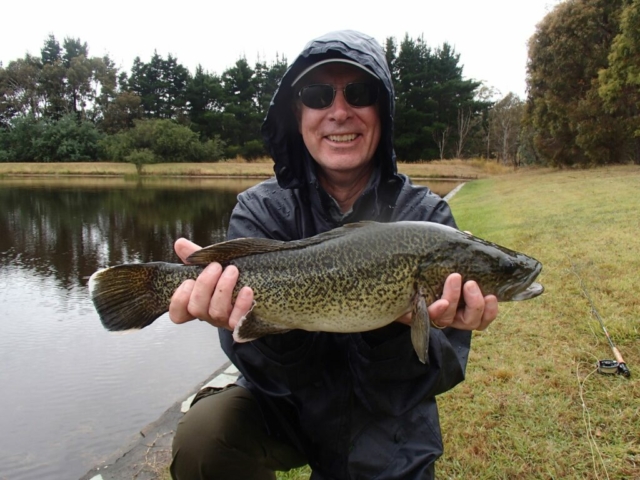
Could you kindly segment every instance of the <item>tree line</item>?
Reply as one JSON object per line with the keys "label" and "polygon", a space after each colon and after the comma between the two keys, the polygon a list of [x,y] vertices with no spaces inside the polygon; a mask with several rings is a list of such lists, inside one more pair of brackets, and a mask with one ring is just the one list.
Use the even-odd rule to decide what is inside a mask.
{"label": "tree line", "polygon": [[[395,145],[399,160],[414,161],[450,158],[483,157],[514,164],[529,163],[548,165],[593,165],[632,161],[640,164],[640,37],[640,0],[568,0],[556,6],[538,25],[529,42],[526,100],[511,92],[503,95],[490,86],[464,77],[459,55],[449,43],[431,48],[422,37],[386,38],[384,49],[396,92]],[[0,161],[70,161],[103,160],[129,161],[139,166],[158,161],[212,161],[239,156],[250,160],[266,155],[259,130],[272,96],[289,63],[279,55],[273,62],[258,60],[252,65],[243,57],[219,76],[198,66],[192,74],[172,54],[165,57],[155,53],[147,63],[137,56],[129,72],[120,71],[109,57],[90,57],[88,45],[79,39],[65,38],[61,45],[54,36],[48,36],[38,56],[28,54],[0,68]]]}
{"label": "tree line", "polygon": [[[39,56],[29,54],[0,68],[0,161],[55,161],[108,160],[129,161],[140,165],[156,161],[211,161],[239,156],[250,159],[266,155],[260,133],[260,127],[276,88],[288,65],[286,58],[277,56],[274,62],[256,61],[253,66],[243,57],[220,75],[206,71],[199,65],[192,74],[172,54],[165,57],[155,53],[147,63],[136,57],[129,72],[119,71],[109,57],[90,57],[88,45],[79,39],[65,38],[61,45],[52,34],[45,41]],[[409,161],[480,155],[485,152],[489,113],[492,106],[487,88],[477,81],[464,79],[459,55],[448,43],[436,48],[429,47],[422,37],[414,39],[407,35],[401,42],[388,37],[385,50],[396,88],[396,148],[399,158]]]}

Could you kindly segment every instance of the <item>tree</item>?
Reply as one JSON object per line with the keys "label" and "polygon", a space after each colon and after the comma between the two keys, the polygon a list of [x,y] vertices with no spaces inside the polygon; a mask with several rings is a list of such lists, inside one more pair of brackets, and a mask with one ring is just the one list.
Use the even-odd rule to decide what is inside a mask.
{"label": "tree", "polygon": [[42,65],[40,60],[27,54],[24,58],[10,62],[6,68],[0,68],[0,93],[2,100],[0,104],[0,116],[2,120],[2,124],[6,127],[11,119],[17,116],[31,115],[38,119],[42,114],[42,100],[39,89],[39,78]]}
{"label": "tree", "polygon": [[194,74],[187,84],[185,94],[188,116],[191,123],[191,128],[199,134],[201,139],[210,139],[221,133],[222,113],[224,108],[223,93],[220,77],[214,74],[211,74],[203,70],[202,66],[198,65]]}
{"label": "tree", "polygon": [[262,119],[265,117],[271,101],[280,81],[284,75],[288,66],[286,58],[276,55],[276,60],[270,64],[263,62],[257,61],[254,70],[254,79],[255,95],[258,113]]}
{"label": "tree", "polygon": [[[227,156],[244,155],[243,148],[246,143],[260,138],[260,127],[263,119],[256,98],[256,86],[254,80],[255,71],[250,66],[244,57],[237,61],[235,65],[224,72],[221,77],[224,97],[224,112],[222,116],[222,137],[227,145]],[[255,154],[252,147],[252,154]]]}
{"label": "tree", "polygon": [[[427,46],[422,37],[414,40],[406,34],[397,57],[393,60],[393,42],[387,41],[387,62],[391,58],[397,71],[397,77],[395,88],[397,97],[395,133],[395,145],[399,158],[409,161],[424,159],[444,158],[449,152],[448,145],[458,142],[460,132],[456,129],[458,122],[458,113],[461,109],[473,117],[477,116],[486,106],[474,98],[480,83],[472,80],[465,80],[462,76],[462,68],[459,64],[459,54],[447,43],[433,50]],[[452,135],[454,142],[449,142]]]}
{"label": "tree", "polygon": [[504,98],[497,102],[491,110],[489,115],[490,119],[492,142],[496,149],[495,153],[498,159],[504,163],[511,163],[515,167],[519,166],[518,157],[519,138],[524,110],[524,103],[516,94],[509,92]]}
{"label": "tree", "polygon": [[458,108],[457,127],[457,140],[455,145],[456,149],[455,158],[462,158],[464,146],[476,118],[472,115],[471,108],[463,109],[465,108]]}
{"label": "tree", "polygon": [[599,71],[599,88],[598,92],[604,103],[605,110],[610,113],[618,113],[623,116],[628,135],[631,140],[631,154],[635,163],[640,163],[640,0],[633,0],[624,9],[621,15],[620,28],[620,33],[614,38],[608,58],[608,67]]}
{"label": "tree", "polygon": [[102,118],[99,123],[100,128],[107,134],[113,134],[133,128],[135,120],[141,119],[143,114],[140,97],[134,93],[126,91],[120,93],[111,101],[105,104]]}
{"label": "tree", "polygon": [[166,60],[155,51],[149,63],[143,63],[139,57],[135,58],[127,84],[128,90],[140,96],[145,118],[156,118],[182,120],[187,116],[187,108],[186,89],[190,76],[188,70],[178,62],[170,53]]}
{"label": "tree", "polygon": [[619,27],[619,15],[626,0],[576,0],[559,4],[538,25],[535,33],[529,41],[529,58],[527,72],[528,96],[525,122],[533,128],[535,147],[545,161],[553,165],[598,164],[621,161],[625,142],[625,132],[621,114],[606,112],[601,97],[597,94],[599,87],[598,72],[607,66],[609,51]]}

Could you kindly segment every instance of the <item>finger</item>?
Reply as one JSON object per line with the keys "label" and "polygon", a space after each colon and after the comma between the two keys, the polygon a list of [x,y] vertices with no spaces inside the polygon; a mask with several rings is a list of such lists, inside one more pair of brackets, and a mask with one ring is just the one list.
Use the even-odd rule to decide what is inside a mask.
{"label": "finger", "polygon": [[174,244],[174,249],[176,253],[183,263],[186,263],[189,256],[196,251],[201,249],[200,246],[184,238],[179,238]]}
{"label": "finger", "polygon": [[483,317],[481,323],[477,330],[484,330],[497,318],[498,312],[498,303],[497,298],[493,295],[489,295],[484,298],[485,303]]}
{"label": "finger", "polygon": [[209,312],[213,294],[217,284],[222,275],[222,266],[218,263],[212,263],[205,268],[200,274],[196,280],[188,304],[188,313],[201,320],[211,322],[211,318]]}
{"label": "finger", "polygon": [[[439,327],[443,328],[452,325],[456,316],[456,312],[460,297],[462,288],[462,278],[460,274],[455,273],[448,276],[445,282],[441,299],[433,304],[436,308],[433,316],[429,310],[430,317],[432,322]],[[445,308],[442,303],[435,305],[442,300],[448,302]],[[444,310],[440,312],[436,311],[444,308]]]}
{"label": "finger", "polygon": [[179,324],[187,322],[196,318],[188,313],[188,306],[191,293],[195,284],[195,280],[185,280],[173,294],[169,308],[169,317],[174,323]]}
{"label": "finger", "polygon": [[463,287],[463,295],[465,307],[457,312],[454,320],[451,325],[455,328],[467,330],[474,330],[479,328],[482,323],[485,306],[485,301],[481,291],[478,285],[475,281],[467,281]]}
{"label": "finger", "polygon": [[443,316],[447,311],[450,305],[449,301],[444,299],[440,299],[428,306],[427,308],[430,320],[436,325],[441,326],[443,321]]}
{"label": "finger", "polygon": [[229,318],[233,308],[232,300],[233,292],[239,276],[238,268],[232,265],[224,269],[218,280],[209,303],[208,310],[208,316],[212,321],[213,324],[220,327],[229,328]]}
{"label": "finger", "polygon": [[254,297],[252,289],[246,286],[239,291],[231,313],[229,317],[229,327],[234,330],[240,319],[244,317],[252,310]]}

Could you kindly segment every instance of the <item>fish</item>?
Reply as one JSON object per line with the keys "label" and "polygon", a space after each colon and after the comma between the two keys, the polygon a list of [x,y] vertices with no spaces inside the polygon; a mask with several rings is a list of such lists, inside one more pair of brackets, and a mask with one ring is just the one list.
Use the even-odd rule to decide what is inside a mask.
{"label": "fish", "polygon": [[184,264],[159,262],[122,264],[97,271],[89,279],[90,296],[104,327],[111,332],[145,328],[168,310],[172,295],[183,281],[196,278],[209,263],[218,262],[224,266],[235,265],[240,273],[233,295],[234,300],[242,286],[250,286],[254,293],[253,307],[236,325],[233,335],[235,342],[248,342],[267,335],[287,332],[294,329],[342,333],[364,332],[380,328],[412,311],[411,342],[419,360],[427,364],[431,321],[426,307],[441,297],[446,278],[453,273],[461,274],[463,282],[475,280],[484,295],[494,294],[499,302],[528,300],[542,294],[545,288],[535,281],[542,269],[542,264],[534,258],[487,241],[455,228],[432,222],[412,221],[385,223],[367,221],[349,224],[302,240],[287,241],[259,238],[240,238],[211,245],[193,253]]}

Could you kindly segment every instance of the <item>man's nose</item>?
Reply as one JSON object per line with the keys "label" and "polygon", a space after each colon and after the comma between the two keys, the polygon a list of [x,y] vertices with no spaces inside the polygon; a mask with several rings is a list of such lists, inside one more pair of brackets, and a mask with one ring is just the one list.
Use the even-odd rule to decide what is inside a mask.
{"label": "man's nose", "polygon": [[331,117],[337,121],[343,121],[350,117],[352,113],[351,107],[346,100],[342,89],[337,89],[335,96],[334,101],[330,108],[330,113]]}

